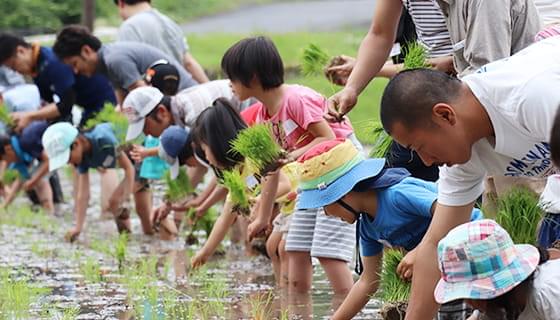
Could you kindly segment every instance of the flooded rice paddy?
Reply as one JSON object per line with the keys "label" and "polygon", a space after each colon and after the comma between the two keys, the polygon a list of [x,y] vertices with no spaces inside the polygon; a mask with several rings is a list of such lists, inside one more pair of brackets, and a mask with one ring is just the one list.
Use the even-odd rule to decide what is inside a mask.
{"label": "flooded rice paddy", "polygon": [[[67,190],[71,190],[68,181],[63,181],[67,204],[61,205],[58,217],[49,217],[31,210],[26,206],[27,200],[23,198],[0,217],[0,319],[327,319],[332,313],[333,304],[337,304],[339,299],[331,295],[329,285],[319,264],[314,267],[314,284],[311,296],[289,297],[275,286],[270,261],[262,255],[247,255],[243,246],[225,241],[221,254],[216,254],[204,268],[192,271],[189,266],[190,258],[201,244],[186,246],[184,239],[190,230],[184,230],[176,241],[164,241],[142,234],[139,222],[134,216],[132,234],[127,237],[118,237],[113,220],[101,218],[99,204],[94,203],[89,207],[86,228],[76,243],[71,244],[63,241],[64,232],[72,225],[72,207]],[[377,319],[378,302],[373,299],[356,319]],[[92,179],[92,195],[99,191],[99,183]],[[200,244],[206,238],[204,232],[196,232]]]}

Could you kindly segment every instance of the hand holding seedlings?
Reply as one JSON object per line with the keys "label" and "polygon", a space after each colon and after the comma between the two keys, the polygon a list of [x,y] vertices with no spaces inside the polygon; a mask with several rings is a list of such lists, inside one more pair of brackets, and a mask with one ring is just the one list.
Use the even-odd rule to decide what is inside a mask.
{"label": "hand holding seedlings", "polygon": [[206,263],[209,257],[203,250],[199,250],[191,259],[191,268],[195,269],[199,267],[200,267]]}
{"label": "hand holding seedlings", "polygon": [[11,120],[10,122],[14,125],[14,131],[18,132],[19,133],[32,122],[31,114],[28,112],[14,112],[9,115],[9,116]]}
{"label": "hand holding seedlings", "polygon": [[325,76],[334,84],[342,86],[346,85],[348,79],[356,63],[356,59],[352,57],[344,55],[340,55],[332,58],[329,64],[325,69]]}
{"label": "hand holding seedlings", "polygon": [[74,227],[71,229],[65,234],[64,239],[66,241],[72,243],[76,241],[81,232],[81,230],[76,227]]}
{"label": "hand holding seedlings", "polygon": [[356,104],[358,95],[357,91],[350,87],[346,87],[334,95],[327,100],[327,113],[324,117],[327,121],[332,122],[339,122],[343,121],[345,116]]}
{"label": "hand holding seedlings", "polygon": [[144,146],[134,144],[136,145],[132,145],[132,150],[130,151],[130,155],[134,162],[136,163],[140,163],[146,156],[146,152],[145,154],[146,148],[142,147]]}
{"label": "hand holding seedlings", "polygon": [[416,250],[411,250],[413,251],[408,252],[400,262],[397,267],[396,273],[403,279],[409,281],[412,279],[413,273],[413,267],[415,259]]}

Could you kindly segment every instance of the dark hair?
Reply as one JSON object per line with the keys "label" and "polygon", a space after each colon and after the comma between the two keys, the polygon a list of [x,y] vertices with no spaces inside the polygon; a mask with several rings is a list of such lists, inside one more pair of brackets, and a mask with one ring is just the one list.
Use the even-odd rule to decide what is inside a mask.
{"label": "dark hair", "polygon": [[443,72],[430,69],[414,69],[401,72],[391,79],[384,91],[381,102],[380,118],[385,130],[390,133],[395,122],[399,122],[408,128],[414,128],[429,123],[433,106],[438,103],[451,103],[458,97],[461,87],[461,81]]}
{"label": "dark hair", "polygon": [[99,50],[101,46],[101,41],[90,32],[86,27],[78,25],[71,25],[64,28],[58,33],[53,49],[56,55],[61,59],[73,56],[79,56],[81,53],[82,47],[86,45],[95,51]]}
{"label": "dark hair", "polygon": [[157,121],[157,110],[158,110],[157,106],[162,105],[169,111],[171,111],[171,97],[169,96],[164,96],[160,102],[156,105],[156,107],[151,110],[146,116],[147,117],[149,117]]}
{"label": "dark hair", "polygon": [[[508,292],[502,295],[487,301],[487,310],[486,314],[492,318],[497,320],[501,319],[510,320],[516,320],[523,311],[523,306],[519,305],[517,297],[520,296],[527,296],[531,292],[536,270],[530,276]],[[549,261],[549,254],[546,248],[538,247],[540,256],[539,261],[539,265]]]}
{"label": "dark hair", "polygon": [[256,77],[263,89],[266,90],[275,88],[283,84],[284,80],[284,69],[282,60],[278,51],[275,45],[269,38],[262,36],[246,38],[238,42],[228,49],[224,55],[221,62],[221,68],[230,80],[239,81],[246,87],[250,87],[251,80]]}
{"label": "dark hair", "polygon": [[194,156],[194,154],[195,150],[194,150],[192,142],[193,138],[192,139],[193,134],[189,134],[185,143],[178,155],[179,162],[182,166],[183,165],[185,164],[185,160]]}
{"label": "dark hair", "polygon": [[203,111],[197,118],[192,134],[194,143],[199,147],[203,143],[208,145],[217,161],[227,169],[231,169],[237,164],[245,160],[242,155],[232,150],[231,145],[232,141],[236,138],[239,132],[247,127],[244,121],[228,100],[224,98],[218,98],[213,102],[213,106]]}
{"label": "dark hair", "polygon": [[7,145],[11,145],[11,139],[10,135],[6,134],[0,134],[0,157],[4,156],[4,155],[6,152],[5,148]]}
{"label": "dark hair", "polygon": [[0,36],[0,64],[3,64],[7,60],[13,56],[16,52],[17,47],[20,46],[28,48],[32,46],[22,38],[8,33],[2,33]]}
{"label": "dark hair", "polygon": [[550,138],[551,158],[553,162],[557,167],[560,166],[560,108],[559,108],[556,113],[556,114],[551,132]]}
{"label": "dark hair", "polygon": [[[151,0],[120,0],[121,1],[128,5],[133,5],[139,3],[146,2],[151,3]],[[118,5],[119,1],[119,0],[114,0],[115,5]]]}

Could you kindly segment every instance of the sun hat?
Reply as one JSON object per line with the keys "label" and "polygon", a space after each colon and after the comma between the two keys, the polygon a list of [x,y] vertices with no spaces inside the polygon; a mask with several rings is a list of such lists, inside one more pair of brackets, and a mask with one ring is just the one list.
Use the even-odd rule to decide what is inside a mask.
{"label": "sun hat", "polygon": [[190,134],[190,129],[187,127],[183,127],[174,125],[164,130],[160,137],[159,157],[165,160],[170,166],[170,170],[171,178],[174,179],[178,176],[179,170],[179,161],[178,157],[187,142],[188,142]]}
{"label": "sun hat", "polygon": [[491,299],[506,293],[526,279],[536,270],[540,256],[537,248],[531,245],[525,244],[515,245],[507,232],[493,220],[486,219],[475,221],[461,225],[451,230],[438,244],[438,262],[442,277],[438,283],[434,292],[435,300],[440,304],[459,299]]}
{"label": "sun hat", "polygon": [[385,159],[366,159],[350,140],[340,138],[321,143],[315,146],[310,149],[298,159],[300,165],[299,172],[298,198],[297,209],[306,209],[319,208],[335,202],[353,189],[355,185],[364,180],[378,176],[383,170],[385,163]]}
{"label": "sun hat", "polygon": [[45,131],[42,137],[42,143],[49,159],[49,171],[53,171],[68,163],[70,156],[70,148],[78,135],[78,130],[68,122],[59,122],[48,127]]}
{"label": "sun hat", "polygon": [[126,141],[133,140],[141,134],[144,128],[145,118],[153,109],[157,107],[164,97],[164,96],[157,88],[149,86],[144,86],[135,89],[130,92],[125,99],[122,105],[122,109],[128,120],[128,127],[126,137]]}

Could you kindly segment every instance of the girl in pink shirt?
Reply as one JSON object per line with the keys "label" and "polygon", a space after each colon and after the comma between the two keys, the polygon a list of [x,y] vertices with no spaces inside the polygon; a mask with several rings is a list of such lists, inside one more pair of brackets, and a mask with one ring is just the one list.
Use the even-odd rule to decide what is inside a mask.
{"label": "girl in pink shirt", "polygon": [[[259,101],[256,113],[256,123],[271,123],[276,141],[289,153],[288,160],[292,162],[316,144],[336,138],[350,138],[360,149],[361,146],[355,137],[351,124],[347,119],[339,123],[329,123],[323,117],[326,111],[326,99],[314,90],[303,86],[284,84],[284,70],[282,60],[274,44],[270,39],[261,36],[241,40],[230,48],[225,54],[222,60],[222,69],[230,80],[232,89],[235,95],[242,100],[253,97]],[[336,219],[327,217],[322,210],[294,211],[286,242],[289,264],[289,288],[298,292],[306,292],[311,288],[312,274],[311,256],[317,257],[325,270],[335,293],[347,294],[353,283],[352,276],[347,264],[352,259],[354,235],[353,226],[344,224]],[[271,210],[261,207],[254,221],[248,226],[248,234],[250,238],[262,232],[269,226]],[[276,193],[278,178],[276,174],[271,174],[264,180],[261,197],[265,197]],[[331,250],[346,242],[350,244],[342,250]]]}

